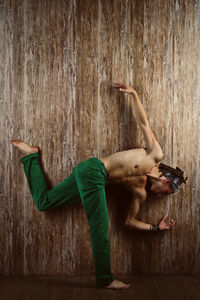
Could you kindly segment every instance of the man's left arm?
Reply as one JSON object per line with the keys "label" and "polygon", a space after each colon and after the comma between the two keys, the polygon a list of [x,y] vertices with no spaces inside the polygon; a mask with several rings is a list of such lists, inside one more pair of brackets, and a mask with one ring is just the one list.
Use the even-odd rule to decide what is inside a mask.
{"label": "man's left arm", "polygon": [[154,134],[151,129],[144,109],[137,93],[133,88],[125,84],[115,83],[114,86],[116,88],[121,92],[123,92],[129,94],[133,97],[133,101],[134,109],[136,116],[137,123],[138,123],[143,133],[144,138],[145,142],[145,145],[147,153],[150,154],[153,159],[157,162],[161,161],[163,157],[163,153],[161,148],[154,135]]}

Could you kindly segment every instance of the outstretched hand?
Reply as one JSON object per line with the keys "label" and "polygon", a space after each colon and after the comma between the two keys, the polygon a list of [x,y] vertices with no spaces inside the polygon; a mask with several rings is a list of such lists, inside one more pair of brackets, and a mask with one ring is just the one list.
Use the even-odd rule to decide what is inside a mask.
{"label": "outstretched hand", "polygon": [[131,87],[125,84],[119,83],[114,83],[114,87],[118,89],[118,91],[123,92],[130,94],[136,94],[136,91]]}
{"label": "outstretched hand", "polygon": [[178,221],[174,221],[172,218],[169,224],[168,225],[165,221],[167,218],[167,216],[164,216],[161,220],[159,224],[159,229],[162,230],[169,230],[173,228],[173,227],[177,222]]}

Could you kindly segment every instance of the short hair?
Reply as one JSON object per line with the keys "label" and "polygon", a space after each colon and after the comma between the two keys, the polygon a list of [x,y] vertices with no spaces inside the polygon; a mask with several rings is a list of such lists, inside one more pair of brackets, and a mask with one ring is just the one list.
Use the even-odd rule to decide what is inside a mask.
{"label": "short hair", "polygon": [[176,169],[173,168],[169,166],[162,163],[159,164],[159,169],[162,173],[161,177],[163,175],[172,182],[169,184],[173,191],[173,193],[177,192],[183,182],[185,184],[188,177],[184,178],[183,173],[184,173],[180,168],[176,167]]}

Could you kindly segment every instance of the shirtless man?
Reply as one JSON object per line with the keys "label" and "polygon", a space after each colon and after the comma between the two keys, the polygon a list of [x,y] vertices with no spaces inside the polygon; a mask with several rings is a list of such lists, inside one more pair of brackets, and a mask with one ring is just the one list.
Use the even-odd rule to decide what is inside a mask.
{"label": "shirtless man", "polygon": [[177,221],[172,220],[167,224],[165,221],[167,217],[165,216],[158,225],[148,224],[136,219],[140,206],[147,198],[146,186],[148,181],[150,184],[150,190],[159,197],[164,194],[170,194],[176,192],[180,185],[187,180],[183,178],[183,173],[179,168],[174,169],[160,163],[163,157],[163,153],[161,148],[149,126],[146,114],[135,90],[127,85],[118,83],[113,86],[121,92],[130,94],[133,99],[133,103],[136,115],[136,119],[142,130],[145,142],[145,148],[133,149],[115,153],[105,158],[92,158],[79,164],[73,170],[70,176],[54,188],[49,190],[38,161],[38,148],[31,146],[20,140],[9,140],[19,151],[25,155],[21,159],[32,196],[37,208],[41,211],[53,209],[61,205],[70,205],[73,203],[81,201],[85,210],[88,219],[95,270],[96,282],[97,286],[114,289],[128,289],[130,285],[114,279],[110,266],[110,245],[108,235],[108,216],[105,193],[105,184],[122,182],[129,185],[133,192],[134,196],[125,224],[137,230],[155,231],[171,229]]}
{"label": "shirtless man", "polygon": [[150,191],[160,197],[165,194],[167,195],[176,192],[182,183],[185,183],[186,179],[183,178],[183,172],[178,168],[174,169],[160,163],[163,157],[163,152],[150,127],[144,110],[136,91],[131,87],[125,84],[117,83],[113,86],[121,92],[130,94],[133,98],[133,102],[136,115],[136,119],[143,133],[146,148],[133,149],[115,153],[108,157],[101,159],[105,166],[108,173],[108,182],[123,182],[131,188],[134,194],[134,198],[130,207],[128,216],[127,216],[125,224],[139,230],[167,230],[172,228],[177,222],[172,219],[170,223],[167,225],[165,221],[168,216],[164,216],[158,227],[140,221],[135,218],[140,209],[140,205],[147,199],[147,193],[145,188],[148,180],[151,184]]}

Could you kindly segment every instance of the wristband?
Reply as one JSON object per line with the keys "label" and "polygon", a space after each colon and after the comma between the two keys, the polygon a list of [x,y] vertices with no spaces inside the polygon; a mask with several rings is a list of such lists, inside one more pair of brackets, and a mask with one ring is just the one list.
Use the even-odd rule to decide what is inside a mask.
{"label": "wristband", "polygon": [[160,229],[158,225],[150,225],[152,226],[152,230],[156,232],[160,231]]}

